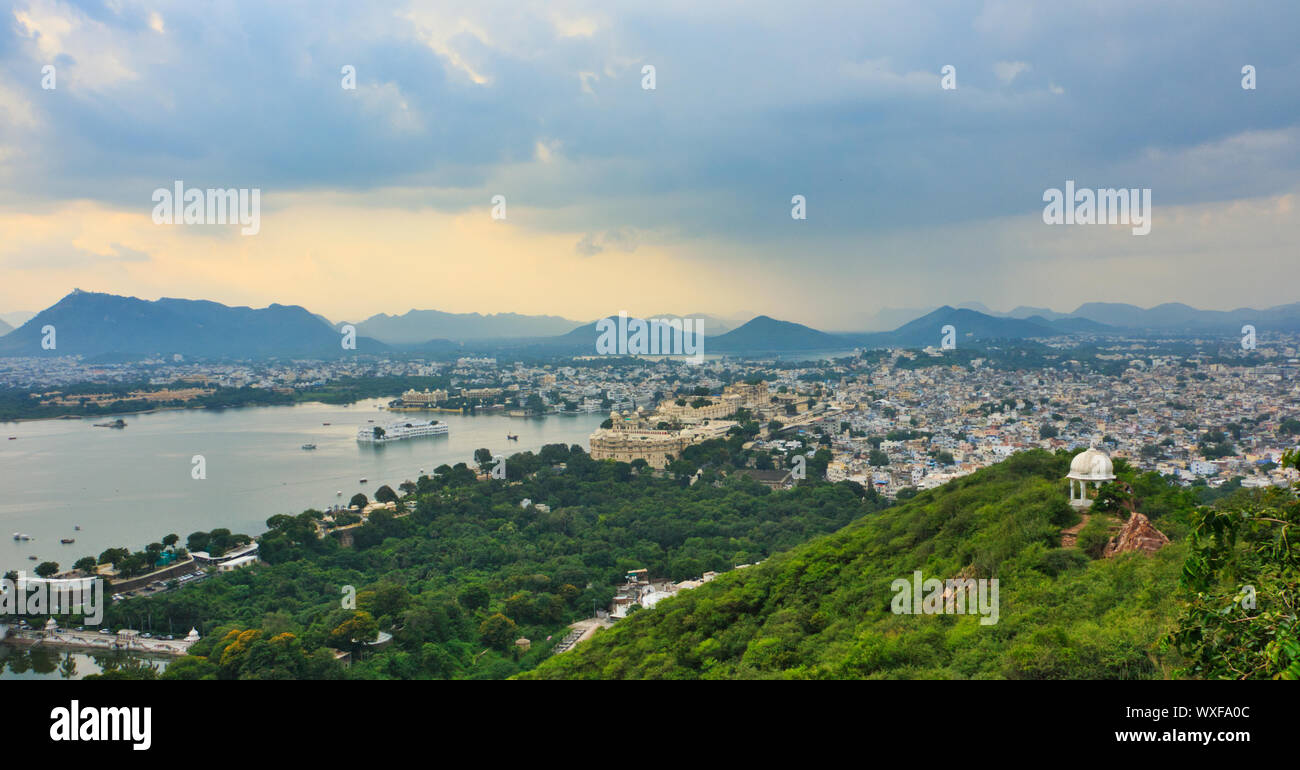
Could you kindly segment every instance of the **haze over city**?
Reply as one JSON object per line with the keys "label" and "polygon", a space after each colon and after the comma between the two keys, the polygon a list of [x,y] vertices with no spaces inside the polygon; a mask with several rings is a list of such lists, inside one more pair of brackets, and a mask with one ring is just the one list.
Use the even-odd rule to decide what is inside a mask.
{"label": "haze over city", "polygon": [[[825,4],[817,8],[674,2],[613,8],[601,3],[405,3],[380,14],[362,4],[243,5],[227,16],[182,3],[18,1],[0,12],[0,227],[0,311],[41,310],[75,288],[134,296],[203,298],[234,305],[298,304],[337,320],[429,307],[452,312],[548,313],[583,320],[615,313],[708,313],[742,320],[759,312],[828,329],[861,329],[881,307],[931,307],[974,300],[1001,311],[1025,304],[1068,312],[1082,302],[1187,303],[1202,308],[1264,307],[1293,300],[1300,99],[1299,8],[1286,4],[1092,3],[1086,8],[994,2],[922,7],[903,2]],[[1151,233],[1135,237],[1127,226],[1053,227],[1043,224],[1043,193],[1071,180],[1082,187],[1151,189]],[[154,224],[152,193],[181,179],[187,186],[261,189],[261,231],[245,237],[234,225],[179,227]],[[790,216],[795,195],[806,196],[807,219]],[[490,216],[497,194],[508,202],[504,220]],[[57,88],[41,86],[46,64],[57,70]],[[341,87],[345,66],[355,69],[355,90]],[[940,87],[943,67],[954,67],[954,88]],[[1246,65],[1256,72],[1255,88],[1241,87]],[[645,65],[654,66],[654,89],[645,89]]]}

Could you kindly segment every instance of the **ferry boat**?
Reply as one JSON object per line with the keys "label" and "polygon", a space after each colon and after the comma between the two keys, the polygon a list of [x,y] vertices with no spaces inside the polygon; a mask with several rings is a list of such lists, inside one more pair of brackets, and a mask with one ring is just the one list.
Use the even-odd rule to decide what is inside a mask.
{"label": "ferry boat", "polygon": [[301,449],[306,450],[314,450],[318,447],[313,443],[306,443],[301,446]]}
{"label": "ferry boat", "polygon": [[444,435],[449,433],[449,425],[436,420],[426,421],[397,422],[383,427],[377,426],[362,426],[358,429],[357,438],[358,443],[380,444],[414,438],[430,436]]}

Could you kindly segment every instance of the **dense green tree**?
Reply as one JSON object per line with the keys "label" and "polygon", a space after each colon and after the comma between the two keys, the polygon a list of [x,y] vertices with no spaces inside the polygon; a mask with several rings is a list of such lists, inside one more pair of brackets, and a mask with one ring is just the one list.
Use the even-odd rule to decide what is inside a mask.
{"label": "dense green tree", "polygon": [[494,613],[483,621],[479,627],[479,634],[483,643],[490,647],[502,650],[506,650],[518,636],[518,627],[513,620],[501,613]]}

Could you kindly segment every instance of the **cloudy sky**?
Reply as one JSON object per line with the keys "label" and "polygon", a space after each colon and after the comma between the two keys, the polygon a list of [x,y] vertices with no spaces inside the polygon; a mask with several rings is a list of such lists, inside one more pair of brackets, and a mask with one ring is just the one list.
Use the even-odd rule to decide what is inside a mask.
{"label": "cloudy sky", "polygon": [[[1300,184],[1300,5],[1286,2],[863,2],[494,2],[75,2],[0,0],[0,311],[39,310],[76,287],[144,297],[201,297],[231,304],[297,303],[338,320],[423,307],[454,311],[547,313],[582,319],[615,313],[762,313],[833,329],[860,328],[878,309],[979,301],[1001,311],[1023,303],[1069,311],[1084,301],[1181,302],[1216,309],[1297,302]],[[1151,188],[1155,214],[1150,235],[1134,236],[1128,226],[1044,225],[1043,193],[1071,179],[1087,188]],[[245,237],[236,225],[155,225],[152,192],[178,180],[188,187],[261,189],[261,230]],[[791,218],[793,195],[806,196],[807,219]],[[506,219],[491,218],[495,195],[506,197]],[[944,65],[955,67],[956,89],[941,87]],[[1246,64],[1255,68],[1256,89],[1241,87]],[[654,66],[655,89],[643,89],[643,66]],[[355,68],[356,89],[341,87],[348,65]]]}

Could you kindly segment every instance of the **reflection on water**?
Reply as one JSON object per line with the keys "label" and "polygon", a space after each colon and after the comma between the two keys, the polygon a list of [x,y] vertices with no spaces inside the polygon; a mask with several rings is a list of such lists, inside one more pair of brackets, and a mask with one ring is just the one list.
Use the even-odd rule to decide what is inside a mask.
{"label": "reflection on water", "polygon": [[29,648],[0,644],[0,680],[11,679],[54,679],[77,680],[93,674],[116,672],[136,676],[148,668],[158,676],[164,671],[170,660],[166,658],[156,658],[118,651],[75,651],[38,646]]}

